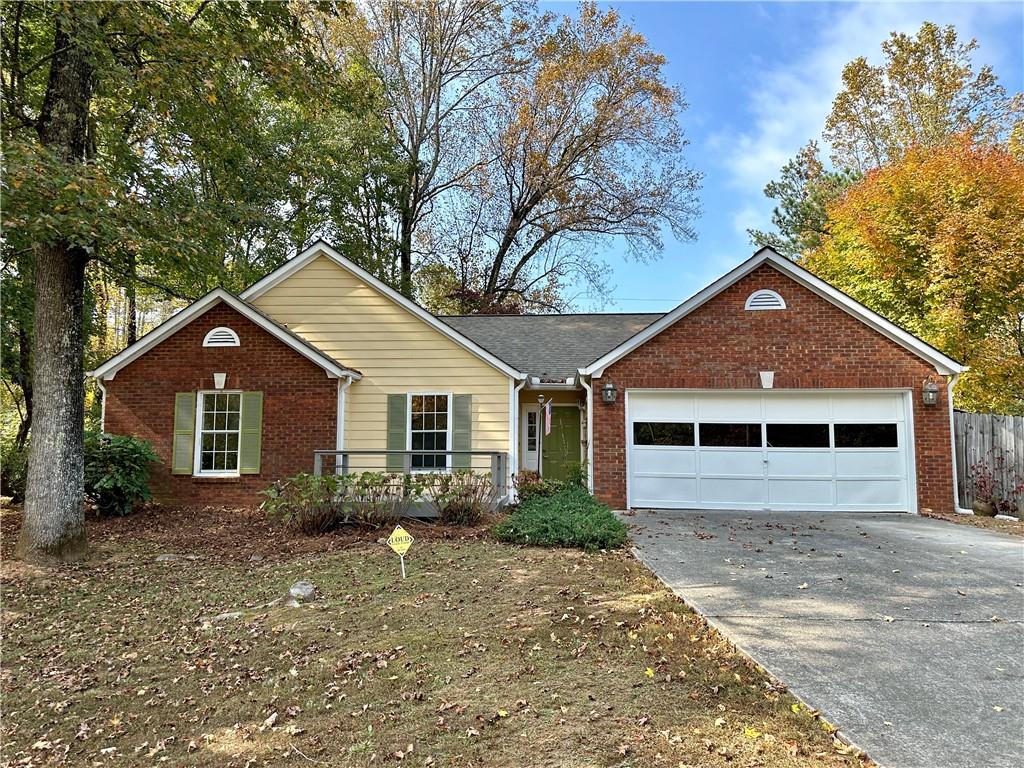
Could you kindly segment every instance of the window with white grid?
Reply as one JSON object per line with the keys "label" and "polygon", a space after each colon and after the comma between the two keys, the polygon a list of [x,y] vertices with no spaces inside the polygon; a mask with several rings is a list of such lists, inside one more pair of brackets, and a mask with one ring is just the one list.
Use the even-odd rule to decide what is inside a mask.
{"label": "window with white grid", "polygon": [[197,470],[199,474],[237,474],[239,467],[241,393],[209,392],[200,394],[199,427],[197,431],[198,455],[198,465]]}
{"label": "window with white grid", "polygon": [[[442,394],[410,395],[410,447],[412,451],[449,450],[449,396]],[[412,470],[420,470],[446,469],[448,465],[448,455],[413,455],[411,461]]]}

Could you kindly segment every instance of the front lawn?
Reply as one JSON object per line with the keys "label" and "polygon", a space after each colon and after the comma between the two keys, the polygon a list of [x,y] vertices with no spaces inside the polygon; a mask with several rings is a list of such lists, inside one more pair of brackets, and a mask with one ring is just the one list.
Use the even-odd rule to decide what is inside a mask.
{"label": "front lawn", "polygon": [[[478,528],[461,537],[425,524],[409,526],[417,540],[407,558],[408,580],[398,579],[398,559],[381,543],[336,536],[307,539],[268,529],[255,513],[223,510],[206,513],[154,512],[93,525],[94,557],[86,564],[49,572],[5,559],[2,565],[3,631],[3,764],[254,766],[258,765],[577,766],[843,766],[857,763],[835,747],[827,726],[767,680],[627,555],[521,548],[496,542]],[[317,599],[298,607],[266,606],[301,578],[317,585]],[[4,520],[4,550],[8,552],[17,524],[8,511]],[[237,610],[242,616],[204,623],[203,619]],[[159,554],[183,556],[158,562]]]}

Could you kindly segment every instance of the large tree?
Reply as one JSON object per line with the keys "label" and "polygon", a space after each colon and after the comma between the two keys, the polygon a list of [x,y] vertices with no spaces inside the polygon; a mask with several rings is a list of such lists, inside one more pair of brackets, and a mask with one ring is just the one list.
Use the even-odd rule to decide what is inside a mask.
{"label": "large tree", "polygon": [[[193,297],[219,282],[240,286],[305,242],[340,204],[319,193],[310,204],[310,190],[349,189],[346,166],[335,163],[353,152],[329,125],[349,106],[336,100],[343,87],[330,88],[338,73],[329,71],[302,15],[333,11],[315,4],[199,2],[78,3],[8,3],[3,6],[5,191],[5,276],[28,289],[25,305],[32,305],[32,431],[25,510],[19,553],[34,560],[77,558],[85,549],[82,502],[82,398],[84,330],[93,314],[86,310],[87,269],[99,268],[121,284],[151,283],[177,296]],[[336,169],[334,176],[309,174],[309,167]]]}
{"label": "large tree", "polygon": [[872,66],[863,55],[845,66],[842,75],[843,88],[836,97],[825,125],[824,138],[831,145],[833,163],[839,168],[849,168],[862,172],[898,160],[909,147],[941,145],[954,134],[971,133],[978,142],[989,143],[1005,141],[1015,122],[1021,119],[1024,96],[1007,94],[989,65],[976,68],[971,58],[978,47],[977,41],[961,42],[953,26],[941,27],[926,21],[914,36],[894,32],[882,43],[883,63]]}
{"label": "large tree", "polygon": [[492,83],[492,105],[465,134],[481,160],[429,231],[431,242],[447,271],[430,276],[449,275],[461,311],[488,312],[527,308],[549,309],[564,306],[567,285],[582,285],[599,294],[605,291],[603,265],[593,255],[604,244],[617,237],[639,259],[659,254],[666,231],[683,240],[692,237],[691,223],[696,214],[699,174],[687,166],[682,155],[686,143],[678,119],[685,106],[678,89],[666,82],[663,56],[650,48],[645,38],[623,22],[615,10],[601,11],[592,3],[582,3],[577,17],[546,16],[533,23],[524,65],[511,69]]}
{"label": "large tree", "polygon": [[938,146],[912,148],[898,161],[869,172],[865,178],[828,207],[829,232],[820,246],[807,256],[803,264],[855,298],[970,367],[956,391],[957,405],[974,410],[1024,414],[1024,163],[1002,147],[976,144],[965,134]]}

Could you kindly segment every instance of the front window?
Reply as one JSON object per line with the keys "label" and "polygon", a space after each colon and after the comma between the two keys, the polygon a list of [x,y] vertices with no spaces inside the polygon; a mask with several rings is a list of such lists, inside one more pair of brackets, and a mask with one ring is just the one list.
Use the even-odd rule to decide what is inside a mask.
{"label": "front window", "polygon": [[[410,448],[414,451],[445,451],[449,449],[449,395],[433,394],[410,396]],[[448,465],[448,456],[444,454],[437,455],[412,455],[411,466],[413,470],[425,470],[446,469]]]}
{"label": "front window", "polygon": [[241,393],[200,393],[201,403],[199,410],[198,449],[198,474],[230,475],[238,473],[239,463]]}

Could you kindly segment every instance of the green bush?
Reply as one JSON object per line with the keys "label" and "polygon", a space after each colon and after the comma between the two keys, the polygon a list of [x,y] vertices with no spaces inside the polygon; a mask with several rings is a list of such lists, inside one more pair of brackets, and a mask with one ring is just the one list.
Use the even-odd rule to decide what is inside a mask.
{"label": "green bush", "polygon": [[86,433],[84,448],[84,485],[86,498],[93,502],[99,514],[107,516],[123,516],[131,513],[139,502],[148,500],[151,496],[148,484],[151,463],[160,461],[148,442],[137,438],[99,433]]}
{"label": "green bush", "polygon": [[558,492],[564,487],[565,483],[559,481],[542,478],[538,472],[530,470],[522,470],[515,475],[513,482],[517,492],[518,499],[523,502],[533,497],[546,497]]}
{"label": "green bush", "polygon": [[583,488],[576,485],[566,485],[549,496],[534,495],[521,502],[513,512],[496,526],[494,533],[498,539],[512,543],[554,547],[573,547],[588,550],[619,548],[626,542],[626,525],[614,515],[609,508],[595,499]]}
{"label": "green bush", "polygon": [[27,477],[28,453],[28,443],[19,449],[14,438],[5,436],[0,451],[0,494],[12,497],[13,503],[23,503]]}
{"label": "green bush", "polygon": [[333,475],[316,476],[304,473],[275,483],[262,493],[266,497],[261,506],[270,521],[312,535],[323,533],[341,524],[345,514],[344,505],[338,495],[340,477]]}

